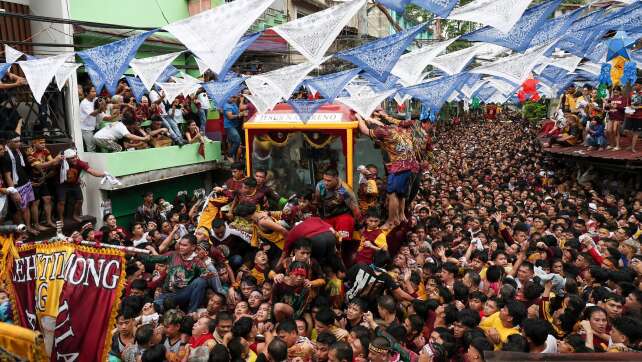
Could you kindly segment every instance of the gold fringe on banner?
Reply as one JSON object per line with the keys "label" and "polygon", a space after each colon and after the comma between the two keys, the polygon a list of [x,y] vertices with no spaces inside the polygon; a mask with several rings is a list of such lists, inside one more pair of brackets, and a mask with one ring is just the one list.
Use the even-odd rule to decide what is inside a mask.
{"label": "gold fringe on banner", "polygon": [[330,144],[335,140],[336,136],[316,132],[310,133],[311,136],[307,135],[309,134],[304,131],[303,136],[305,141],[312,147],[316,149],[320,149],[324,148]]}
{"label": "gold fringe on banner", "polygon": [[288,132],[269,132],[255,137],[261,142],[269,141],[272,145],[282,147],[287,145],[292,137],[292,133]]}

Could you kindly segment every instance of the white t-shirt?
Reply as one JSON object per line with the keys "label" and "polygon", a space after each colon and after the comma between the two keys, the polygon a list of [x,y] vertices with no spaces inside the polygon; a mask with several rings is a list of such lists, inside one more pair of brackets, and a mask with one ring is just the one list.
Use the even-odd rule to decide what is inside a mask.
{"label": "white t-shirt", "polygon": [[96,117],[91,115],[94,111],[94,103],[86,98],[80,102],[80,122],[81,130],[94,131],[96,127]]}
{"label": "white t-shirt", "polygon": [[[182,106],[179,110],[179,108],[176,108],[173,112],[173,117],[174,121],[178,124],[185,123],[183,115]],[[171,108],[168,114],[171,115],[172,115],[172,111]]]}
{"label": "white t-shirt", "polygon": [[545,348],[541,353],[558,353],[557,344],[557,339],[553,336],[549,334],[545,343],[546,347]]}
{"label": "white t-shirt", "polygon": [[210,108],[210,102],[208,96],[206,92],[202,92],[198,94],[198,101],[200,102],[200,106],[202,109],[209,110]]}
{"label": "white t-shirt", "polygon": [[[161,95],[155,90],[151,90],[149,94],[149,98],[150,104],[153,103],[157,102],[161,97]],[[165,107],[162,101],[158,104],[158,105],[160,109],[160,115],[166,115],[167,113],[165,109]],[[162,89],[161,92],[163,92]]]}
{"label": "white t-shirt", "polygon": [[94,138],[105,140],[109,140],[118,141],[126,135],[130,134],[126,127],[122,122],[118,121],[107,125],[98,131],[94,136]]}

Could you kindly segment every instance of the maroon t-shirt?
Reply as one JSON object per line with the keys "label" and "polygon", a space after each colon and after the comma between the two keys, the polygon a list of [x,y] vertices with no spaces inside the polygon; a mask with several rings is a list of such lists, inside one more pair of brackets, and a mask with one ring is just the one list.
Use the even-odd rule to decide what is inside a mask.
{"label": "maroon t-shirt", "polygon": [[623,121],[625,115],[624,111],[626,103],[625,97],[620,96],[614,96],[608,99],[608,103],[611,105],[607,108],[608,110],[609,118],[612,120]]}
{"label": "maroon t-shirt", "polygon": [[90,167],[88,163],[77,159],[76,160],[69,162],[69,168],[67,171],[67,175],[66,180],[63,184],[70,185],[78,185],[80,182],[80,177],[81,171],[87,171]]}
{"label": "maroon t-shirt", "polygon": [[290,230],[286,239],[283,252],[287,256],[293,243],[297,240],[304,237],[312,237],[325,232],[332,232],[332,226],[321,219],[321,218],[312,216],[306,219],[300,223]]}

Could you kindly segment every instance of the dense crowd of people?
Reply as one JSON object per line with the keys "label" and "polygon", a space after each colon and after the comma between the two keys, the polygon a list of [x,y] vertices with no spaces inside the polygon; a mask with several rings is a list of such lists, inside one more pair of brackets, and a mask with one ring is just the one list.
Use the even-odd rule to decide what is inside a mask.
{"label": "dense crowd of people", "polygon": [[[363,176],[354,191],[330,168],[316,187],[295,196],[280,210],[264,169],[247,178],[240,163],[232,166],[232,177],[216,189],[216,200],[181,193],[175,200],[155,199],[152,193],[146,193],[130,230],[121,228],[112,214],[106,215],[101,230],[87,224],[71,237],[150,250],[150,255],[128,254],[126,286],[111,347],[110,359],[126,361],[434,361],[483,360],[487,350],[539,353],[633,352],[642,351],[642,258],[639,239],[642,234],[642,193],[636,179],[585,172],[543,157],[535,128],[520,122],[504,123],[475,120],[429,128],[413,122],[399,121],[377,110],[370,119],[359,119],[361,131],[374,139],[387,155],[387,177],[373,165],[360,168]],[[401,155],[386,143],[408,140]],[[403,165],[413,174],[405,178]],[[211,214],[210,221],[203,223],[205,213]]]}
{"label": "dense crowd of people", "polygon": [[[314,187],[291,196],[276,193],[268,170],[255,167],[248,178],[241,162],[231,164],[232,176],[210,194],[181,192],[171,201],[146,193],[130,228],[122,228],[113,214],[104,215],[101,229],[88,222],[69,237],[72,241],[93,240],[100,244],[133,246],[148,253],[131,252],[127,255],[125,292],[121,300],[109,354],[112,361],[316,361],[320,362],[387,361],[483,361],[485,352],[500,351],[544,353],[642,352],[642,193],[638,178],[586,170],[545,157],[537,136],[544,134],[556,143],[570,142],[559,123],[572,118],[589,125],[570,135],[592,147],[607,145],[599,137],[600,117],[608,116],[614,148],[618,148],[618,112],[627,107],[616,89],[600,107],[594,107],[587,86],[579,100],[572,89],[563,99],[560,118],[540,130],[525,122],[498,122],[487,116],[502,113],[496,104],[483,115],[467,116],[447,124],[397,120],[378,108],[368,119],[355,115],[361,135],[371,138],[384,155],[385,171],[372,164],[358,167],[361,176],[354,190],[330,167]],[[165,137],[168,144],[207,141],[203,134],[205,93],[176,98],[169,106],[155,89],[137,105],[124,84],[110,101],[97,97],[94,87],[85,87],[81,107],[81,126],[87,151],[146,148]],[[106,173],[91,168],[70,149],[54,157],[37,138],[23,156],[19,136],[12,137],[0,149],[2,177],[0,193],[10,198],[33,235],[41,228],[38,208],[42,201],[45,225],[53,226],[51,190],[42,181],[56,174],[58,214],[64,216],[66,198],[76,199],[74,217],[79,216],[82,197],[77,177],[84,171],[100,178]],[[239,95],[222,107],[231,161],[237,160],[240,135],[234,133],[251,110]],[[184,133],[177,130],[182,118],[189,125]],[[140,122],[151,120],[150,130],[142,131]]]}

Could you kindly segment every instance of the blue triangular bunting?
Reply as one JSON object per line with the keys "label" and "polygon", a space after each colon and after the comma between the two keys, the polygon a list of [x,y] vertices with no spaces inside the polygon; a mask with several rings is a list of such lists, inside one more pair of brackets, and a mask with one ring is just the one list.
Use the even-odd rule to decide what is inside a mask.
{"label": "blue triangular bunting", "polygon": [[467,78],[462,84],[463,85],[471,86],[478,82],[481,78],[482,75],[480,74],[470,74]]}
{"label": "blue triangular bunting", "polygon": [[605,10],[597,10],[573,22],[573,24],[567,29],[563,38],[556,43],[555,47],[568,51],[577,56],[582,56],[586,50],[591,45],[593,40],[604,31],[602,29],[591,28],[603,22],[605,17]]}
{"label": "blue triangular bunting", "polygon": [[0,79],[4,77],[5,73],[6,73],[13,63],[0,63]]}
{"label": "blue triangular bunting", "polygon": [[357,65],[380,81],[385,82],[389,75],[391,70],[399,58],[414,39],[424,28],[427,23],[423,23],[407,30],[373,41],[359,47],[337,53],[337,57]]}
{"label": "blue triangular bunting", "polygon": [[377,2],[394,11],[398,13],[402,13],[405,11],[405,7],[409,4],[410,0],[377,0]]}
{"label": "blue triangular bunting", "polygon": [[261,36],[261,32],[257,32],[245,36],[240,39],[227,58],[224,64],[222,69],[218,75],[219,78],[225,78],[227,73],[242,54],[248,48]]}
{"label": "blue triangular bunting", "polygon": [[508,33],[504,33],[493,27],[487,26],[473,32],[463,35],[461,38],[465,40],[492,43],[520,52],[524,52],[528,48],[532,38],[539,30],[541,26],[560,4],[562,0],[553,0],[530,8],[524,12],[523,16],[519,20]]}
{"label": "blue triangular bunting", "polygon": [[305,80],[304,83],[308,85],[320,93],[323,98],[327,99],[328,102],[332,102],[352,79],[354,79],[361,70],[356,68],[340,72],[325,75]]}
{"label": "blue triangular bunting", "polygon": [[448,98],[453,91],[466,81],[469,74],[465,73],[461,73],[459,74],[440,78],[423,83],[410,87],[402,88],[400,91],[401,94],[407,94],[418,99],[429,108],[434,109],[440,109],[442,105]]}
{"label": "blue triangular bunting", "polygon": [[581,14],[584,8],[579,8],[579,9],[555,18],[548,21],[540,27],[538,31],[534,34],[528,48],[533,47],[547,43],[557,38],[566,32],[573,23]]}
{"label": "blue triangular bunting", "polygon": [[84,62],[92,67],[104,82],[105,86],[110,94],[115,94],[121,75],[126,71],[129,66],[129,62],[133,59],[138,49],[147,38],[157,30],[153,30],[133,36],[108,44],[76,53],[82,58]]}
{"label": "blue triangular bunting", "polygon": [[442,18],[446,18],[458,2],[458,0],[411,0],[411,3],[427,10],[433,13]]}
{"label": "blue triangular bunting", "polygon": [[304,124],[315,114],[319,107],[327,103],[326,99],[311,100],[297,99],[289,99],[288,103],[299,117]]}
{"label": "blue triangular bunting", "polygon": [[237,73],[228,71],[223,78],[223,81],[227,81],[241,77],[242,76]]}
{"label": "blue triangular bunting", "polygon": [[105,84],[104,80],[102,78],[98,72],[90,64],[86,63],[85,64],[85,70],[86,70],[95,89],[97,94],[100,94]]}
{"label": "blue triangular bunting", "polygon": [[577,69],[573,72],[578,75],[577,76],[590,83],[591,82],[597,80],[598,76],[599,75],[596,75],[587,71],[581,69]]}
{"label": "blue triangular bunting", "polygon": [[219,108],[222,108],[226,101],[234,94],[238,91],[245,78],[239,77],[231,80],[220,82],[211,81],[211,82],[202,83],[202,85],[205,90],[210,98],[214,100]]}
{"label": "blue triangular bunting", "polygon": [[622,30],[627,31],[639,28],[642,23],[642,2],[637,1],[617,11],[612,13],[603,21],[598,24],[600,29],[607,30]]}
{"label": "blue triangular bunting", "polygon": [[400,78],[391,74],[385,82],[381,82],[367,73],[364,73],[360,76],[368,81],[370,86],[377,92],[381,92],[395,88],[403,88],[399,84]]}
{"label": "blue triangular bunting", "polygon": [[158,83],[163,83],[167,82],[170,78],[170,77],[175,75],[179,73],[179,70],[175,67],[173,65],[169,65],[161,74],[156,81]]}
{"label": "blue triangular bunting", "polygon": [[486,102],[486,100],[492,96],[497,90],[493,87],[489,85],[485,85],[478,89],[475,93],[475,97],[479,98],[482,102]]}
{"label": "blue triangular bunting", "polygon": [[140,103],[142,98],[146,93],[147,91],[145,86],[141,80],[137,77],[130,76],[126,76],[126,80],[129,85],[132,94],[138,103]]}
{"label": "blue triangular bunting", "polygon": [[537,78],[541,81],[550,86],[554,86],[559,83],[563,82],[563,81],[568,75],[568,71],[564,69],[550,65],[545,67],[541,74]]}
{"label": "blue triangular bunting", "polygon": [[590,60],[595,63],[602,63],[606,57],[608,50],[608,46],[607,42],[600,39],[596,39],[591,47],[585,52],[584,57]]}

